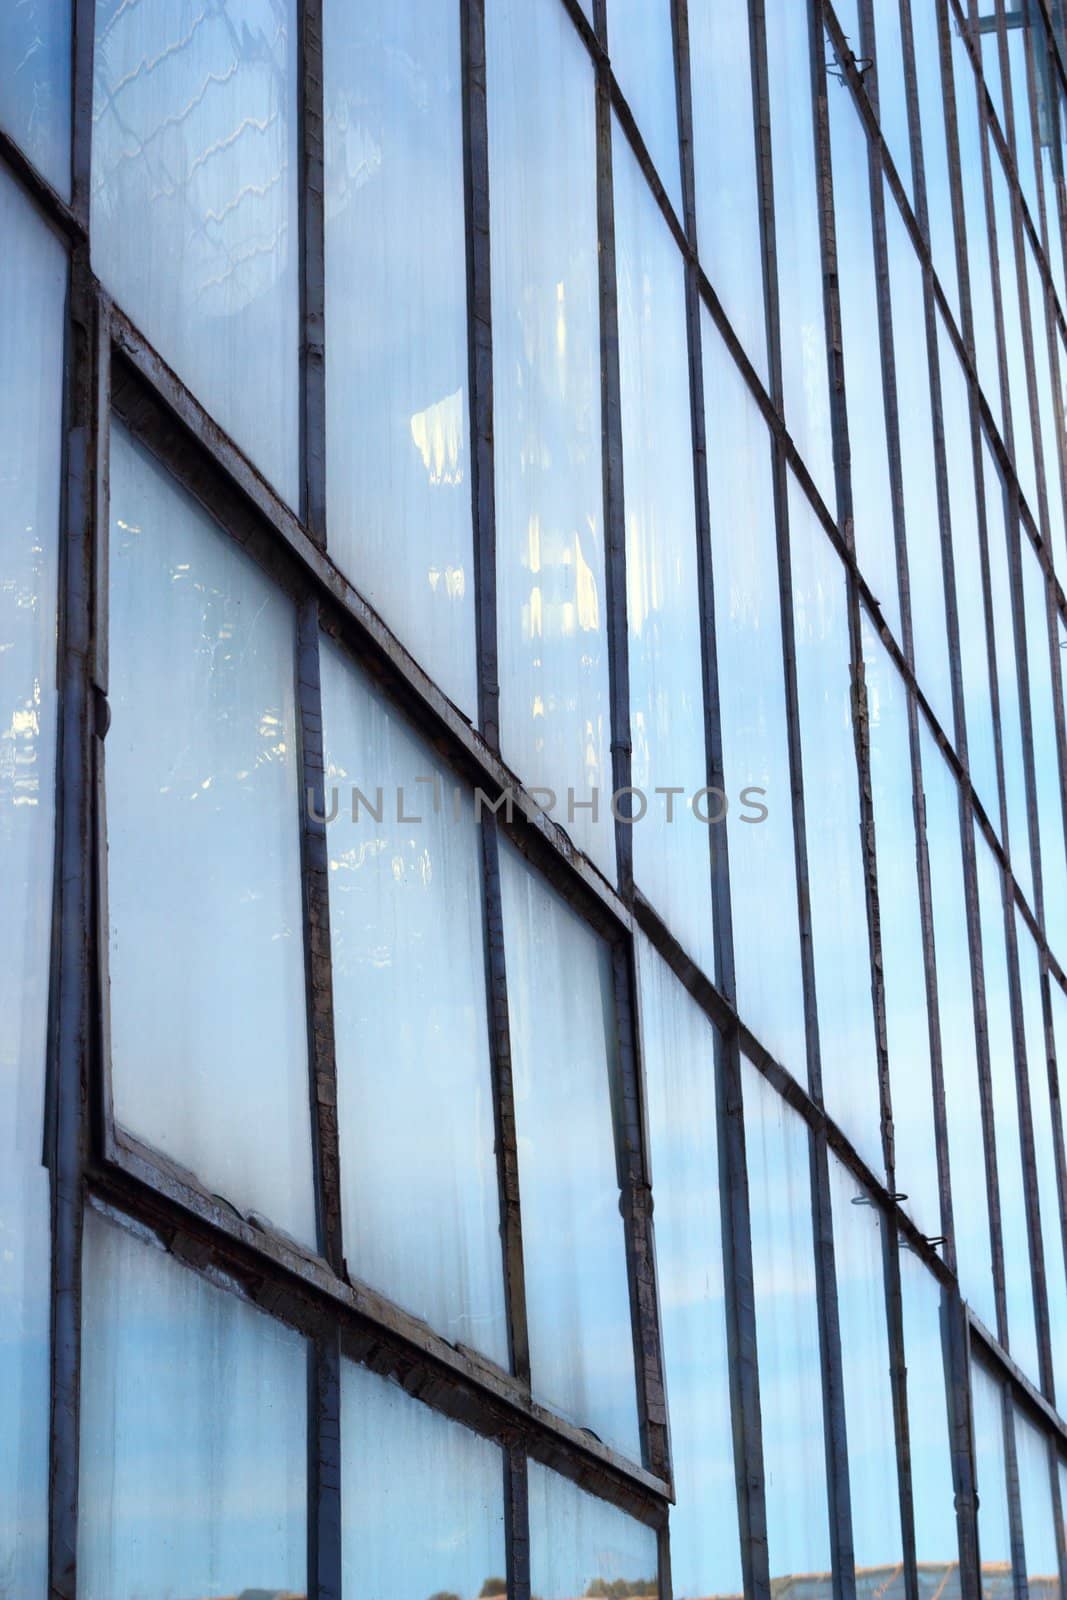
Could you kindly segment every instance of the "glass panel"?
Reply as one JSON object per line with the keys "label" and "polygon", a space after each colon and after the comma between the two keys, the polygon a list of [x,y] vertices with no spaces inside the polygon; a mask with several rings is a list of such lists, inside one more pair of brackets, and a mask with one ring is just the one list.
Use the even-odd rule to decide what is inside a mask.
{"label": "glass panel", "polygon": [[971,1363],[972,1408],[978,1489],[978,1524],[983,1600],[1009,1600],[1013,1593],[1013,1582],[1005,1455],[1003,1398],[1000,1386],[984,1369]]}
{"label": "glass panel", "polygon": [[671,1422],[671,1451],[677,1502],[671,1513],[671,1561],[674,1590],[680,1596],[740,1594],[742,1579],[738,1524],[729,1511],[736,1493],[733,1454],[724,1288],[722,1220],[720,1214],[714,1028],[647,940],[639,936],[637,944],[650,1153],[654,1177],[656,1250],[664,1367]]}
{"label": "glass panel", "polygon": [[897,1189],[906,1191],[904,1207],[927,1237],[941,1232],[927,997],[917,865],[915,819],[906,687],[865,613],[861,622],[868,709],[869,749],[875,828],[888,1057],[891,1077]]}
{"label": "glass panel", "polygon": [[950,732],[954,727],[933,435],[933,425],[925,318],[923,271],[891,191],[885,189],[887,242],[893,324],[902,481],[909,570],[915,668],[918,680],[943,729]]}
{"label": "glass panel", "polygon": [[506,1368],[508,1362],[486,1000],[479,831],[470,794],[375,690],[363,673],[324,640],[322,675],[327,797],[331,929],[343,1231],[347,1264],[354,1275],[374,1286],[454,1341],[474,1346]]}
{"label": "glass panel", "polygon": [[914,48],[915,69],[921,128],[923,162],[933,266],[959,325],[959,292],[953,231],[945,111],[945,87],[941,67],[940,39],[942,8],[941,0],[922,0],[910,7]]}
{"label": "glass panel", "polygon": [[[722,796],[706,795],[692,804],[707,783],[688,357],[683,263],[617,123],[613,130],[620,387],[626,538],[627,612],[633,783],[645,798],[648,814],[633,825],[634,872],[637,883],[702,970],[714,975],[710,842],[713,828],[721,824]],[[684,785],[684,794],[671,798],[671,815],[655,788]]]}
{"label": "glass panel", "polygon": [[4,554],[0,599],[0,862],[4,910],[0,925],[0,1413],[4,1418],[5,1447],[0,1454],[0,1590],[12,1596],[43,1594],[47,1585],[50,1185],[42,1160],[51,932],[56,731],[56,611],[59,556],[65,307],[67,264],[65,251],[6,173],[0,168],[0,236],[4,241],[6,269],[0,279],[0,537]]}
{"label": "glass panel", "polygon": [[1026,237],[1025,252],[1031,328],[1033,341],[1041,446],[1047,499],[1052,560],[1056,571],[1067,572],[1067,531],[1065,527],[1059,439],[1053,399],[1057,381],[1052,371],[1044,283],[1031,242]]}
{"label": "glass panel", "polygon": [[997,0],[977,0],[977,10],[980,18],[987,22],[986,29],[979,36],[979,43],[983,78],[992,98],[994,109],[1001,128],[1006,134],[1007,124],[1005,113],[1003,89],[999,50],[1000,26],[995,20],[997,9]]}
{"label": "glass panel", "polygon": [[[550,785],[561,798],[571,787],[582,800],[594,788],[607,795],[611,789],[610,718],[602,508],[600,359],[594,73],[587,51],[557,0],[495,0],[487,14],[487,68],[490,159],[498,614],[501,687],[501,734],[505,759],[529,784]],[[578,843],[614,878],[614,833],[610,813],[595,824],[584,809],[567,825]]]}
{"label": "glass panel", "polygon": [[1059,1562],[1051,1481],[1050,1441],[1015,1408],[1014,1421],[1027,1582],[1031,1600],[1058,1600],[1060,1593]]}
{"label": "glass panel", "polygon": [[327,452],[330,554],[468,717],[475,719],[477,702],[471,502],[460,39],[460,7],[371,0],[356,7],[326,0],[324,10]]}
{"label": "glass panel", "polygon": [[514,847],[502,840],[501,881],[518,1148],[528,1326],[534,1395],[635,1458],[640,1458],[624,1229],[621,1213],[612,1114],[618,1071],[612,966],[609,948],[525,863]]}
{"label": "glass panel", "polygon": [[614,72],[664,187],[679,219],[683,212],[671,0],[607,0],[608,40]]}
{"label": "glass panel", "polygon": [[[978,827],[974,828],[985,996],[1000,1208],[1004,1245],[1004,1261],[1009,1347],[1014,1358],[1035,1382],[1040,1382],[1026,1208],[1026,1182],[1023,1169],[1005,929],[1002,875],[988,844]],[[973,1151],[973,1161],[978,1166],[978,1150]]]}
{"label": "glass panel", "polygon": [[1027,800],[1020,711],[1020,693],[1005,512],[1005,488],[984,432],[982,439],[989,558],[1004,778],[1006,791],[1010,854],[1013,872],[1028,899],[1032,900],[1033,888]]}
{"label": "glass panel", "polygon": [[528,1463],[531,1592],[542,1600],[565,1600],[577,1596],[656,1596],[658,1592],[657,1569],[657,1541],[654,1531],[533,1460]]}
{"label": "glass panel", "polygon": [[316,1240],[312,1179],[300,863],[300,799],[295,726],[295,618],[292,605],[276,586],[140,446],[115,424],[111,441],[110,690],[112,724],[107,743],[112,1080],[116,1119],[243,1210],[262,1213],[309,1244]]}
{"label": "glass panel", "polygon": [[[758,1348],[770,1573],[773,1581],[801,1574],[829,1574],[830,1562],[828,1503],[823,1471],[824,1429],[812,1227],[809,1141],[806,1125],[747,1060],[742,1059],[742,1083],[752,1235],[754,1294]],[[808,1462],[808,1470],[797,1474],[797,1462]]]}
{"label": "glass panel", "polygon": [[303,1338],[89,1209],[85,1221],[81,1384],[78,1591],[83,1600],[139,1600],[143,1596],[225,1596],[256,1590],[306,1592],[307,1364]]}
{"label": "glass panel", "polygon": [[924,1580],[928,1572],[934,1581],[922,1584],[922,1594],[936,1595],[938,1583],[945,1581],[944,1596],[956,1592],[950,1576],[958,1566],[958,1544],[940,1320],[940,1290],[934,1278],[901,1237],[899,1253],[913,1507],[917,1561]]}
{"label": "glass panel", "polygon": [[1030,31],[1029,24],[1021,26],[1028,8],[1025,0],[1019,9],[1022,13],[1015,26],[1006,28],[1010,84],[1013,108],[1016,167],[1023,195],[1035,226],[1040,228],[1027,65],[1027,43]]}
{"label": "glass panel", "polygon": [[1035,518],[1038,512],[1037,484],[1020,305],[1020,291],[1015,250],[1011,200],[1003,167],[995,149],[991,149],[992,184],[1007,367],[1013,437],[1014,460],[1021,489]]}
{"label": "glass panel", "polygon": [[785,422],[830,512],[836,509],[819,218],[820,206],[814,146],[814,128],[810,74],[805,68],[811,57],[808,4],[790,0],[768,0],[765,6],[772,149],[776,246],[778,263]]}
{"label": "glass panel", "polygon": [[[765,421],[706,310],[702,314],[708,470],[717,657],[720,686],[719,714],[726,781],[730,797],[739,799],[749,785],[755,792],[727,813],[736,987],[739,1011],[768,1049],[803,1081],[807,1067],[797,905],[791,781],[789,763],[771,445]],[[768,919],[764,908],[773,901],[777,914]],[[754,812],[757,805],[767,812],[761,821]]]}
{"label": "glass panel", "polygon": [[766,384],[768,377],[760,215],[760,189],[757,171],[748,13],[746,6],[723,6],[719,0],[689,0],[688,19],[691,72],[696,219],[701,262],[749,358]]}
{"label": "glass panel", "polygon": [[300,474],[296,0],[221,0],[207,8],[188,0],[165,6],[130,5],[124,0],[97,0],[94,68],[92,199],[93,263],[107,288],[218,421],[294,507],[298,504]]}
{"label": "glass panel", "polygon": [[[859,565],[898,641],[902,636],[885,414],[877,284],[875,276],[867,137],[848,85],[829,76],[827,89],[834,192],[834,226],[836,246],[855,539]],[[833,59],[831,40],[826,38],[827,60]]]}
{"label": "glass panel", "polygon": [[884,1170],[859,811],[859,795],[852,722],[852,688],[845,574],[843,566],[791,474],[788,491],[797,676],[807,821],[808,869],[824,1102],[875,1173]]}
{"label": "glass panel", "polygon": [[962,1291],[990,1331],[996,1331],[989,1218],[977,1060],[977,1051],[960,832],[959,791],[952,773],[923,722],[920,731],[928,850],[930,863],[932,913],[957,1266]]}
{"label": "glass panel", "polygon": [[880,126],[894,164],[909,199],[913,198],[913,181],[905,79],[900,0],[874,0],[876,83]]}
{"label": "glass panel", "polygon": [[1003,413],[999,374],[988,225],[982,163],[984,140],[979,113],[979,96],[981,90],[956,16],[950,7],[949,19],[962,192],[977,373],[983,392],[1002,431]]}
{"label": "glass panel", "polygon": [[1020,526],[1022,581],[1037,796],[1046,936],[1055,954],[1067,953],[1067,856],[1065,850],[1063,795],[1060,778],[1051,677],[1046,581],[1037,556],[1024,530]]}
{"label": "glass panel", "polygon": [[973,784],[989,816],[996,816],[999,806],[984,599],[971,426],[970,398],[966,377],[939,313],[937,320],[944,436],[960,647],[960,666],[963,686],[969,771]]}
{"label": "glass panel", "polygon": [[341,1366],[342,1581],[345,1592],[372,1600],[397,1594],[473,1600],[480,1596],[503,1597],[506,1593],[506,1558],[503,1506],[503,1463],[501,1447],[432,1410],[394,1384],[345,1359]]}
{"label": "glass panel", "polygon": [[72,11],[71,0],[11,0],[0,9],[0,59],[6,68],[0,79],[0,125],[19,145],[62,197],[69,200],[71,184],[71,121]]}

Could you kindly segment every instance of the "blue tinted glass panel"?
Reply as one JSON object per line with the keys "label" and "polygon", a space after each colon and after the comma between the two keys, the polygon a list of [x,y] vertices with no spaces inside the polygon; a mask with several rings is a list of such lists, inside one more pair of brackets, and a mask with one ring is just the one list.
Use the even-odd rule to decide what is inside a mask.
{"label": "blue tinted glass panel", "polygon": [[5,65],[0,80],[0,126],[11,136],[64,199],[71,197],[71,130],[72,0],[10,0],[0,8],[0,61]]}

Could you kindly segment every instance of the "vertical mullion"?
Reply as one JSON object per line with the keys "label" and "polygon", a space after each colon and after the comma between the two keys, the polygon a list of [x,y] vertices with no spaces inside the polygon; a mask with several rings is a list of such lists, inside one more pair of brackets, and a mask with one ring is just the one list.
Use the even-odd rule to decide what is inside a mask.
{"label": "vertical mullion", "polygon": [[1001,1392],[1011,1556],[1015,1593],[1021,1599],[1029,1593],[1026,1573],[1025,1549],[1014,1420],[1014,1406],[1010,1384],[998,1375],[998,1382]]}
{"label": "vertical mullion", "polygon": [[308,1593],[318,1600],[341,1600],[342,1547],[340,1372],[340,1329],[336,1327],[309,1342],[309,1406],[308,1565]]}
{"label": "vertical mullion", "polygon": [[72,11],[73,34],[72,45],[71,129],[72,133],[71,168],[71,210],[84,229],[88,231],[90,216],[91,173],[91,149],[93,110],[93,65],[96,0],[74,0]]}
{"label": "vertical mullion", "polygon": [[911,1452],[906,1379],[907,1374],[899,1252],[899,1238],[893,1216],[882,1212],[884,1286],[890,1365],[890,1373],[901,1526],[905,1600],[919,1600],[912,1490]]}
{"label": "vertical mullion", "polygon": [[326,541],[325,446],[326,399],[325,344],[323,0],[300,0],[299,29],[300,291],[301,313],[301,517],[315,542],[324,549]]}
{"label": "vertical mullion", "polygon": [[511,1442],[504,1445],[503,1456],[506,1558],[507,1566],[508,1600],[531,1600],[529,1507],[528,1502],[528,1464],[525,1448],[521,1442]]}
{"label": "vertical mullion", "polygon": [[942,1345],[949,1421],[951,1458],[960,1560],[960,1594],[978,1596],[981,1592],[981,1569],[977,1515],[978,1502],[976,1462],[970,1380],[970,1328],[966,1309],[957,1284],[943,1286],[941,1304]]}

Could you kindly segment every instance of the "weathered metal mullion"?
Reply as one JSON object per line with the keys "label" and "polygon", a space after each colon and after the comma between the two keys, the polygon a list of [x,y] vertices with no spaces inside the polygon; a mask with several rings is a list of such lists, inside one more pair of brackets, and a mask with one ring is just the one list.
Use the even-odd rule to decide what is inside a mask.
{"label": "weathered metal mullion", "polygon": [[308,1340],[308,1469],[308,1594],[319,1600],[341,1600],[342,1580],[341,1460],[342,1456],[340,1388],[340,1332],[337,1326]]}
{"label": "weathered metal mullion", "polygon": [[528,1486],[528,1461],[524,1445],[514,1442],[505,1445],[503,1452],[506,1561],[507,1565],[508,1600],[531,1600],[531,1551]]}
{"label": "weathered metal mullion", "polygon": [[977,1509],[978,1505],[977,1472],[970,1377],[970,1326],[958,1284],[942,1285],[940,1317],[950,1440],[950,1450],[960,1562],[960,1594],[978,1596],[982,1591]]}
{"label": "weathered metal mullion", "polygon": [[72,141],[71,162],[71,197],[70,210],[87,241],[90,215],[92,126],[93,122],[93,63],[95,40],[96,0],[74,0],[71,10],[73,28],[72,35],[71,126]]}
{"label": "weathered metal mullion", "polygon": [[1059,1454],[1055,1442],[1051,1439],[1046,1439],[1058,1561],[1058,1572],[1061,1595],[1067,1592],[1067,1523],[1065,1523],[1065,1505],[1060,1483],[1060,1476],[1058,1468]]}
{"label": "weathered metal mullion", "polygon": [[299,232],[301,339],[301,518],[314,541],[323,549],[326,543],[326,438],[324,123],[323,42],[323,0],[299,0],[299,165],[300,169]]}
{"label": "weathered metal mullion", "polygon": [[1001,1402],[1004,1436],[1004,1449],[1011,1558],[1017,1600],[1025,1600],[1029,1593],[1026,1572],[1025,1549],[1014,1417],[1014,1403],[1009,1384],[998,1379],[1001,1392]]}
{"label": "weathered metal mullion", "polygon": [[883,1275],[890,1368],[889,1373],[894,1427],[905,1596],[907,1600],[919,1600],[914,1509],[913,1511],[910,1427],[907,1399],[907,1353],[904,1340],[903,1300],[899,1256],[899,1237],[892,1214],[882,1213],[880,1217],[883,1251]]}

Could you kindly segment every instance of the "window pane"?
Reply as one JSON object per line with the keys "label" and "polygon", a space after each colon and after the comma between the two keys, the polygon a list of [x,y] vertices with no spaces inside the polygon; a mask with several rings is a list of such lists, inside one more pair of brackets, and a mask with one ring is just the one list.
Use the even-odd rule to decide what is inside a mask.
{"label": "window pane", "polygon": [[[913,1507],[917,1561],[941,1579],[958,1567],[958,1544],[940,1320],[940,1289],[934,1278],[901,1238],[899,1253]],[[944,1592],[954,1592],[950,1582]]]}
{"label": "window pane", "polygon": [[608,947],[525,863],[514,847],[502,840],[501,876],[530,1354],[534,1396],[638,1460],[640,1453],[626,1257],[612,1119],[618,1072],[612,965]]}
{"label": "window pane", "polygon": [[206,9],[188,0],[165,6],[129,5],[123,0],[97,0],[94,71],[92,221],[93,265],[120,305],[279,491],[295,506],[299,492],[299,326],[295,0],[222,0]]}
{"label": "window pane", "polygon": [[245,1211],[260,1212],[307,1243],[315,1242],[300,877],[300,795],[295,736],[295,617],[290,601],[149,455],[116,424],[111,447],[110,651],[112,725],[107,741],[112,1077],[116,1119]]}
{"label": "window pane", "polygon": [[6,66],[0,81],[0,126],[13,138],[63,198],[70,198],[71,172],[71,68],[72,61],[71,0],[9,0],[0,10],[0,59]]}
{"label": "window pane", "polygon": [[678,217],[682,217],[682,197],[671,0],[607,0],[608,41],[614,72],[664,187]]}
{"label": "window pane", "polygon": [[1024,531],[1020,526],[1022,584],[1037,796],[1046,936],[1055,954],[1067,956],[1067,855],[1065,851],[1063,792],[1061,785],[1051,673],[1046,580],[1035,551]]}
{"label": "window pane", "polygon": [[998,1383],[982,1368],[971,1363],[972,1408],[978,1489],[978,1528],[981,1563],[983,1600],[1007,1600],[1013,1593],[1010,1528],[1008,1514],[1002,1390]]}
{"label": "window pane", "polygon": [[85,1218],[77,1590],[84,1600],[139,1600],[143,1596],[227,1596],[250,1590],[306,1592],[307,1371],[304,1339],[89,1209]]}
{"label": "window pane", "polygon": [[[632,782],[646,798],[648,814],[633,826],[634,873],[637,883],[703,971],[714,976],[710,840],[723,803],[714,793],[691,805],[707,782],[688,357],[683,262],[616,122],[613,140],[622,440],[625,506]],[[656,786],[684,786],[684,794],[674,797],[672,818]]]}
{"label": "window pane", "polygon": [[1013,436],[1013,454],[1020,485],[1035,520],[1038,512],[1038,505],[1033,436],[1029,408],[1026,364],[1012,218],[1012,203],[1004,170],[996,150],[991,148],[992,185],[1006,356]]}
{"label": "window pane", "polygon": [[949,21],[962,192],[977,373],[983,391],[999,427],[1003,427],[988,228],[982,165],[984,138],[980,123],[979,96],[984,94],[976,76],[957,19],[950,8]]}
{"label": "window pane", "polygon": [[654,1178],[656,1247],[664,1365],[671,1424],[671,1453],[677,1502],[671,1514],[671,1561],[674,1590],[680,1596],[740,1594],[742,1581],[738,1526],[730,1510],[736,1496],[726,1335],[716,1102],[715,1029],[646,939],[639,937],[638,948],[650,1154]]}
{"label": "window pane", "polygon": [[903,1560],[884,1282],[882,1219],[879,1209],[832,1153],[828,1161],[841,1347],[843,1394],[847,1436],[854,1555],[857,1577],[873,1568],[888,1577]]}
{"label": "window pane", "polygon": [[809,6],[806,0],[768,0],[765,6],[774,191],[774,218],[779,279],[780,313],[785,421],[826,505],[834,513],[836,502],[833,462],[819,214],[820,203],[816,171],[810,73]]}
{"label": "window pane", "polygon": [[824,1102],[875,1173],[883,1170],[878,1079],[875,1053],[866,903],[862,862],[858,785],[852,719],[852,686],[845,575],[843,566],[794,478],[789,474],[789,512],[797,676],[807,820],[808,869]]}
{"label": "window pane", "polygon": [[7,174],[0,170],[0,236],[4,241],[6,269],[0,280],[0,524],[4,563],[0,592],[0,864],[4,911],[0,926],[0,1415],[4,1416],[5,1447],[0,1454],[0,1584],[13,1596],[43,1594],[47,1582],[50,1185],[42,1160],[55,814],[56,680],[56,616],[62,445],[64,332],[67,258],[56,236],[40,221]]}
{"label": "window pane", "polygon": [[939,1235],[941,1227],[922,916],[919,893],[907,688],[865,613],[862,634],[868,709],[869,750],[875,829],[888,1058],[891,1078],[897,1189],[905,1191],[904,1207],[926,1236]]}
{"label": "window pane", "polygon": [[528,1466],[531,1592],[542,1600],[567,1600],[574,1596],[619,1594],[657,1596],[657,1539],[654,1531],[531,1459]]}
{"label": "window pane", "polygon": [[[720,688],[719,713],[726,782],[732,804],[727,816],[736,988],[740,1012],[764,1044],[803,1081],[807,1070],[785,694],[780,597],[770,439],[764,419],[706,310],[702,315],[708,470],[717,657]],[[767,816],[755,823],[748,804],[737,804],[747,786],[764,791],[749,798],[765,806]],[[777,914],[768,919],[764,908],[773,901]]]}
{"label": "window pane", "polygon": [[1051,1483],[1050,1440],[1015,1408],[1014,1419],[1027,1580],[1032,1600],[1058,1600],[1060,1592],[1059,1562]]}
{"label": "window pane", "polygon": [[1055,380],[1052,369],[1044,283],[1032,245],[1027,237],[1025,251],[1031,330],[1033,342],[1040,436],[1047,498],[1050,550],[1053,566],[1059,572],[1067,571],[1067,532],[1065,528],[1058,429],[1054,409]]}
{"label": "window pane", "polygon": [[[571,786],[579,799],[611,790],[610,719],[602,506],[600,369],[594,72],[587,52],[558,0],[496,0],[487,14],[487,78],[491,191],[497,566],[503,756],[527,783],[551,786],[561,799]],[[610,813],[594,826],[589,811],[578,811],[569,831],[612,879],[616,854]]]}
{"label": "window pane", "polygon": [[474,720],[477,704],[471,503],[459,6],[370,1],[355,7],[331,0],[324,6],[324,87],[326,158],[327,481],[330,553],[466,715]]}
{"label": "window pane", "polygon": [[388,1596],[454,1596],[458,1600],[506,1594],[506,1559],[503,1507],[503,1461],[501,1447],[437,1413],[393,1383],[345,1359],[341,1371],[342,1581],[345,1593],[380,1600]]}
{"label": "window pane", "polygon": [[479,831],[471,797],[352,663],[324,641],[322,664],[327,803],[330,868],[330,905],[343,1229],[347,1264],[354,1275],[382,1291],[453,1340],[477,1347],[504,1367],[508,1365],[486,997]]}
{"label": "window pane", "polygon": [[952,222],[952,212],[945,116],[945,90],[941,69],[940,28],[943,0],[921,0],[910,7],[914,45],[915,68],[921,127],[922,152],[933,266],[959,324],[959,296]]}
{"label": "window pane", "polygon": [[688,10],[697,229],[701,262],[758,374],[768,382],[760,216],[760,190],[757,172],[748,8],[721,4],[719,0],[690,0]]}
{"label": "window pane", "polygon": [[988,442],[983,432],[983,464],[996,664],[1011,866],[1017,881],[1032,904],[1033,884],[1029,837],[1028,808],[1020,713],[1020,695],[1005,510],[1005,487]]}
{"label": "window pane", "polygon": [[[754,1291],[758,1349],[770,1571],[772,1581],[800,1574],[829,1574],[830,1556],[827,1493],[822,1467],[824,1444],[821,1375],[812,1232],[809,1139],[805,1124],[746,1059],[741,1062],[752,1236]],[[801,1460],[809,1464],[801,1475],[795,1470]]]}
{"label": "window pane", "polygon": [[912,164],[907,109],[900,0],[874,0],[874,16],[876,40],[875,65],[880,126],[894,164],[909,199],[913,196]]}

